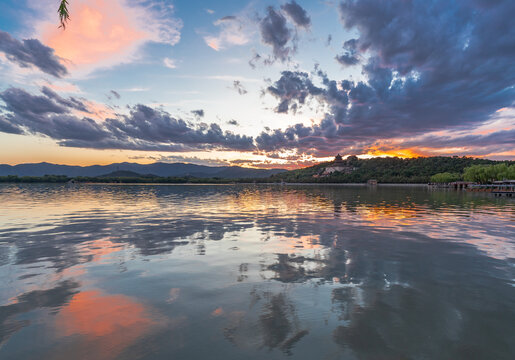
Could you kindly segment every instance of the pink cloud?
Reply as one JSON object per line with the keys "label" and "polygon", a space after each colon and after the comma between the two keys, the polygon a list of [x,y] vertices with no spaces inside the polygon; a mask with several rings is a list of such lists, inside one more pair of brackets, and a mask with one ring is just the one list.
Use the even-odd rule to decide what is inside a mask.
{"label": "pink cloud", "polygon": [[56,15],[48,21],[41,22],[37,27],[38,37],[45,44],[53,48],[58,56],[66,62],[69,70],[87,73],[99,67],[110,66],[133,59],[136,51],[140,45],[148,41],[167,43],[173,45],[179,41],[182,22],[172,17],[173,8],[158,1],[152,7],[144,6],[141,1],[109,0],[75,0],[70,2],[70,9],[71,19],[65,30],[56,28]]}

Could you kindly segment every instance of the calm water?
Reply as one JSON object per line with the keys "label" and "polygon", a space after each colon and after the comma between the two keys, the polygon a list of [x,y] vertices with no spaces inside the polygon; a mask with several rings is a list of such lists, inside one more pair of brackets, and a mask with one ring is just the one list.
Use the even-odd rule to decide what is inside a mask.
{"label": "calm water", "polygon": [[434,191],[418,187],[244,186],[0,185],[0,359],[449,359],[515,359],[515,201],[470,193]]}

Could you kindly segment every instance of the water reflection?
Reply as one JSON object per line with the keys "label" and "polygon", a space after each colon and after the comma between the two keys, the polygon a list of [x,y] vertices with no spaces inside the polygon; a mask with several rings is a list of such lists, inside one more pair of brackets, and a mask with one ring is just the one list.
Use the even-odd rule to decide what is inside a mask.
{"label": "water reflection", "polygon": [[133,343],[139,341],[157,328],[164,325],[158,317],[150,313],[143,305],[124,295],[107,295],[98,290],[91,290],[78,293],[73,296],[68,305],[59,312],[54,320],[56,336],[70,339],[65,346],[57,346],[48,353],[48,358],[68,358],[101,359],[116,358]]}
{"label": "water reflection", "polygon": [[69,302],[73,295],[77,294],[80,285],[76,282],[69,280],[58,283],[54,288],[43,290],[34,290],[20,295],[13,299],[7,304],[0,307],[0,346],[4,344],[13,333],[30,324],[30,320],[17,320],[18,316],[42,308],[48,309],[52,312],[57,312],[63,306]]}
{"label": "water reflection", "polygon": [[[515,271],[515,202],[476,194],[436,191],[418,187],[358,187],[210,186],[0,185],[0,276],[7,280],[0,285],[0,356],[7,358],[53,359],[75,357],[103,359],[126,358],[202,358],[216,356],[229,359],[270,357],[374,359],[381,358],[484,358],[511,359],[515,351]],[[25,339],[36,336],[40,340],[28,347]]]}

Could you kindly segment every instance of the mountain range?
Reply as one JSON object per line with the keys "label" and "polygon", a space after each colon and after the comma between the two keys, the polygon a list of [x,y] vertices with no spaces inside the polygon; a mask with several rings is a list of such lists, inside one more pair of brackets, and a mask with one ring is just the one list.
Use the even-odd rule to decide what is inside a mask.
{"label": "mountain range", "polygon": [[242,178],[259,178],[266,177],[286,171],[282,169],[261,169],[247,168],[235,166],[223,166],[217,167],[183,163],[163,163],[159,162],[148,164],[128,163],[128,162],[105,165],[79,166],[60,165],[43,162],[41,163],[32,163],[13,165],[0,164],[0,176],[14,175],[23,176],[64,175],[70,177],[75,177],[79,176],[90,177],[105,176],[112,173],[123,172],[130,172],[139,175],[151,175],[163,177],[179,177],[190,176],[200,178],[211,178],[216,177],[229,179]]}

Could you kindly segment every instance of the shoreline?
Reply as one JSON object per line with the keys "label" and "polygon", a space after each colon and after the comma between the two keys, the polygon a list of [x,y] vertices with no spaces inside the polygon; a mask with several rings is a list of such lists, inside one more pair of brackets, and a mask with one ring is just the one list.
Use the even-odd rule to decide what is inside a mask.
{"label": "shoreline", "polygon": [[243,182],[212,183],[207,182],[205,183],[160,183],[140,183],[136,182],[132,183],[128,182],[127,183],[107,182],[76,182],[72,183],[64,182],[1,182],[0,184],[49,184],[72,185],[118,185],[116,186],[125,185],[159,185],[180,186],[184,185],[193,186],[222,185],[226,186],[231,185],[264,185],[271,186],[269,185],[278,186],[338,186],[361,187],[368,187],[372,188],[377,187],[397,187],[401,186],[406,187],[429,187],[429,185],[425,183],[380,183],[376,185],[369,185],[366,183],[287,183]]}

